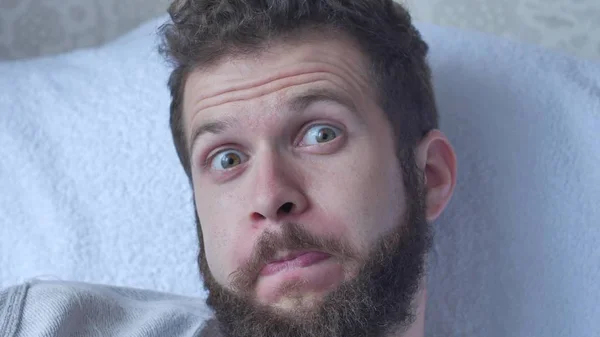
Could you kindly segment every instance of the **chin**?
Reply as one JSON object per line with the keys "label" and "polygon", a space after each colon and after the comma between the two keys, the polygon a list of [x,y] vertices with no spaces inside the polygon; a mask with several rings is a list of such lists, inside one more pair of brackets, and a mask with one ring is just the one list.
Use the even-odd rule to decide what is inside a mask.
{"label": "chin", "polygon": [[308,321],[313,321],[315,315],[318,315],[322,307],[325,294],[315,293],[306,293],[302,294],[298,294],[283,296],[277,301],[267,305],[271,310],[273,314],[289,321],[300,323]]}
{"label": "chin", "polygon": [[297,294],[283,296],[276,302],[270,305],[275,309],[284,313],[287,312],[316,312],[323,303],[323,299],[326,295],[326,293],[318,292],[320,293],[310,292],[309,293]]}

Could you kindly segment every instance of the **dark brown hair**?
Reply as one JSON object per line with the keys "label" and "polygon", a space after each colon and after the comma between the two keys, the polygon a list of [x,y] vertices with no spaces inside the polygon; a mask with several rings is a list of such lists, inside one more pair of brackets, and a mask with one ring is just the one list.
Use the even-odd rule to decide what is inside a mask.
{"label": "dark brown hair", "polygon": [[370,66],[368,70],[377,93],[380,106],[387,116],[394,131],[398,153],[402,153],[411,148],[429,131],[438,127],[438,119],[431,81],[430,70],[426,61],[428,47],[412,23],[408,11],[391,0],[175,0],[169,8],[171,20],[159,29],[162,40],[160,50],[174,66],[168,84],[172,99],[170,107],[170,124],[175,147],[182,165],[191,183],[191,165],[182,122],[182,105],[184,88],[187,77],[193,70],[211,65],[224,56],[249,54],[260,51],[270,41],[292,36],[308,29],[336,30],[344,33],[356,41],[366,56]]}

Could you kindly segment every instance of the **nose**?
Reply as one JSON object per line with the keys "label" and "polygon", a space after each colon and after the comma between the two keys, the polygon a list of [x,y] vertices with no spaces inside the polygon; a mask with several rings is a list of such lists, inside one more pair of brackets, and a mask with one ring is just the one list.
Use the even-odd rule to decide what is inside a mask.
{"label": "nose", "polygon": [[251,221],[256,224],[268,220],[271,222],[279,222],[290,216],[299,214],[305,211],[308,205],[308,202],[302,188],[301,178],[299,174],[298,169],[289,163],[285,163],[282,156],[273,151],[266,151],[261,156],[255,155],[253,171],[251,178],[253,188],[250,196],[251,204],[251,209],[250,213]]}

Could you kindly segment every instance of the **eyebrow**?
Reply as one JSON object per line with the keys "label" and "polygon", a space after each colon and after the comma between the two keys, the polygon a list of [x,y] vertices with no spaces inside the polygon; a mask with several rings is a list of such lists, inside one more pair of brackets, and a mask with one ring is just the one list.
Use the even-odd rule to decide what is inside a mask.
{"label": "eyebrow", "polygon": [[[298,113],[304,111],[313,104],[321,102],[332,102],[343,106],[347,108],[358,117],[358,111],[353,101],[347,97],[336,92],[336,91],[321,88],[319,89],[311,89],[303,92],[297,96],[292,98],[287,104],[291,112]],[[191,135],[190,140],[189,153],[193,150],[194,146],[200,137],[206,134],[220,134],[240,124],[237,118],[229,116],[223,119],[210,121],[206,122],[194,129]]]}
{"label": "eyebrow", "polygon": [[347,107],[353,114],[358,114],[358,111],[354,103],[351,99],[332,90],[322,88],[318,89],[310,89],[293,98],[292,99],[289,104],[290,110],[296,113],[303,111],[313,104],[320,102],[332,102]]}
{"label": "eyebrow", "polygon": [[228,129],[233,128],[237,124],[237,120],[233,117],[229,117],[221,120],[207,121],[209,122],[204,123],[194,130],[190,139],[189,153],[193,150],[194,146],[200,137],[205,134],[219,134],[223,133]]}

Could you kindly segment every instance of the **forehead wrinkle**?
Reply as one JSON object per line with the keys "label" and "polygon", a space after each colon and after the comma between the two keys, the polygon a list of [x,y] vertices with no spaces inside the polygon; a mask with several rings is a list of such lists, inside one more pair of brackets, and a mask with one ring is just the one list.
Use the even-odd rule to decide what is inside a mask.
{"label": "forehead wrinkle", "polygon": [[306,72],[308,73],[297,74],[285,77],[280,77],[276,79],[257,86],[253,86],[246,88],[238,89],[236,88],[224,90],[221,92],[212,96],[200,99],[195,108],[196,113],[207,109],[234,102],[249,100],[282,90],[294,86],[309,83],[332,74],[328,72]]}
{"label": "forehead wrinkle", "polygon": [[[290,69],[285,70],[275,69],[275,74],[271,74],[263,78],[255,78],[245,81],[239,78],[232,78],[221,80],[226,87],[227,88],[214,90],[201,97],[201,99],[208,99],[212,97],[232,91],[239,91],[245,89],[249,89],[267,84],[274,81],[284,78],[316,72],[327,72],[327,69],[317,62],[312,62],[302,65],[295,65]],[[223,63],[222,67],[227,65],[234,66],[233,62]],[[218,73],[219,67],[212,70]],[[231,82],[234,85],[227,87]],[[223,78],[227,76],[219,76]]]}
{"label": "forehead wrinkle", "polygon": [[[277,84],[282,81],[293,79],[295,77],[300,77],[321,74],[326,76],[328,74],[339,77],[346,82],[356,85],[358,90],[362,87],[361,82],[366,85],[369,81],[364,76],[363,71],[356,71],[350,66],[343,67],[333,63],[323,62],[310,62],[312,63],[299,66],[295,66],[291,69],[285,70],[275,70],[275,74],[256,80],[244,81],[239,79],[233,79],[223,80],[222,83],[225,87],[198,97],[194,110],[198,111],[215,105],[219,105],[221,101],[226,101],[229,94],[241,93],[242,97],[245,92],[250,92],[254,90],[268,90],[272,85],[273,91],[277,91]],[[343,61],[337,63],[346,63]]]}
{"label": "forehead wrinkle", "polygon": [[[200,112],[229,104],[253,99],[267,95],[277,93],[281,91],[292,87],[311,83],[326,82],[333,83],[338,90],[348,91],[347,85],[348,81],[336,74],[324,72],[303,75],[292,81],[283,79],[265,84],[267,87],[247,89],[240,93],[228,92],[220,96],[213,97],[213,102],[199,102],[199,109],[195,110],[190,125],[194,125],[195,120],[201,116]],[[360,90],[360,88],[355,89]]]}
{"label": "forehead wrinkle", "polygon": [[[292,69],[285,70],[275,69],[266,69],[270,73],[276,72],[266,77],[255,80],[245,80],[238,78],[234,78],[226,79],[221,81],[225,88],[215,90],[197,98],[193,110],[198,111],[205,108],[204,104],[208,107],[219,104],[210,102],[224,94],[243,91],[265,86],[275,82],[296,76],[307,75],[313,73],[331,73],[341,77],[340,73],[349,79],[357,85],[357,89],[364,89],[363,86],[369,86],[370,82],[364,59],[359,51],[352,48],[360,59],[359,62],[351,62],[347,59],[353,59],[353,57],[346,57],[342,58],[330,56],[332,60],[306,61],[302,65],[285,66]],[[208,73],[213,72],[218,72],[220,67],[227,66],[234,66],[231,62],[227,62],[208,71]],[[207,71],[198,70],[195,74],[206,74]],[[356,67],[357,63],[361,65],[358,69]],[[203,90],[193,90],[200,93]],[[204,82],[201,79],[200,83]]]}

